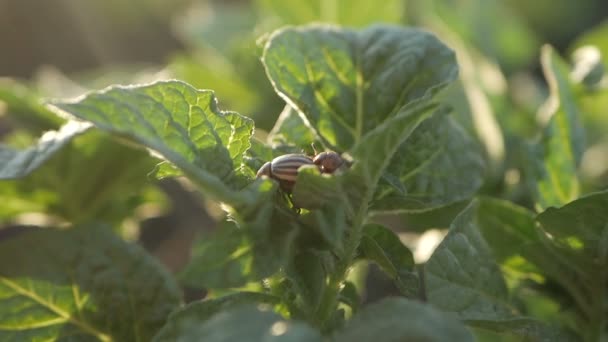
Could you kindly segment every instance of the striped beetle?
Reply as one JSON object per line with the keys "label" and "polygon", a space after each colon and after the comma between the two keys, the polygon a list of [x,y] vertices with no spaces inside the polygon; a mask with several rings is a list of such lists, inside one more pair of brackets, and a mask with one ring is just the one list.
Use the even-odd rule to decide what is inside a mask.
{"label": "striped beetle", "polygon": [[293,190],[298,171],[301,166],[308,165],[316,165],[319,169],[321,173],[333,173],[345,164],[341,156],[335,152],[334,151],[318,153],[314,158],[301,154],[287,154],[275,158],[270,162],[266,162],[257,172],[256,177],[266,176],[278,181],[282,190],[289,193]]}

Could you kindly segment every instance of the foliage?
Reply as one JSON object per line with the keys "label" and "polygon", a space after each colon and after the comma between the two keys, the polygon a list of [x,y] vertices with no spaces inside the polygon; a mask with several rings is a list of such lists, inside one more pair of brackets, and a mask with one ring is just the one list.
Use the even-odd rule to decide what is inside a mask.
{"label": "foliage", "polygon": [[[529,58],[537,37],[529,37],[525,49],[513,51],[499,40],[471,54],[469,44],[479,44],[476,26],[497,28],[484,20],[462,27],[447,3],[440,2],[426,23],[442,37],[425,30],[390,24],[369,24],[372,20],[400,23],[404,2],[392,1],[386,8],[370,7],[357,0],[351,16],[343,16],[341,1],[290,3],[258,0],[255,7],[270,14],[261,21],[267,29],[282,26],[261,39],[262,48],[255,48],[262,64],[239,77],[232,64],[216,69],[183,55],[172,60],[169,68],[178,74],[196,70],[188,81],[161,80],[146,84],[117,85],[90,91],[75,99],[42,99],[25,85],[11,81],[0,81],[0,99],[5,103],[12,130],[0,147],[0,196],[6,204],[0,211],[4,225],[0,231],[0,340],[119,341],[323,341],[414,340],[437,341],[471,341],[489,336],[538,341],[594,341],[608,339],[608,194],[601,175],[591,180],[584,175],[590,144],[600,144],[606,131],[588,124],[607,123],[597,108],[608,92],[605,79],[595,67],[593,77],[572,77],[576,71],[551,46],[542,46],[540,60],[548,94],[545,104],[513,100],[511,84],[496,92],[482,80],[484,71],[470,66],[490,65],[485,55],[510,59],[513,69]],[[202,236],[193,243],[189,264],[173,276],[147,252],[118,236],[139,205],[153,202],[146,194],[158,179],[180,177],[225,211],[214,234]],[[338,151],[347,166],[329,175],[313,165],[300,167],[292,193],[269,177],[256,178],[256,171],[266,162],[286,153],[310,152],[312,142],[318,151]],[[416,253],[386,218],[408,220],[410,229],[447,227],[447,234],[427,260],[417,260]],[[279,104],[276,121],[266,137],[256,134],[253,118],[223,109],[222,94],[227,94],[229,105],[242,96],[240,108],[251,110],[256,121],[269,89]],[[374,264],[394,284],[395,296],[367,304],[365,284],[352,276],[357,270]],[[249,27],[247,22],[222,38],[216,37],[198,52],[228,59],[234,51],[227,41]],[[209,290],[208,298],[184,304],[180,288]],[[500,39],[525,36],[529,29],[509,15],[510,28]],[[44,213],[50,221],[28,226],[18,225],[23,213]],[[537,121],[515,117],[539,104]],[[214,34],[213,25],[191,31],[182,26],[182,34]],[[593,33],[580,39],[587,45],[604,36]],[[306,23],[324,18],[346,26]],[[488,124],[496,134],[494,141],[482,132]],[[500,11],[499,2],[488,2],[488,11]],[[481,113],[478,101],[497,110]],[[268,80],[256,90],[261,70]],[[211,80],[201,90],[198,77]],[[493,155],[495,143],[505,150]]]}

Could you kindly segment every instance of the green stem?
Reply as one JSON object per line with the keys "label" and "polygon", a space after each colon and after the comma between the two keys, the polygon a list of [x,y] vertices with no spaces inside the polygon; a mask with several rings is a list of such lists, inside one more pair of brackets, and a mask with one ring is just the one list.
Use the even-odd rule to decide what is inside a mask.
{"label": "green stem", "polygon": [[314,317],[314,321],[319,322],[322,331],[327,331],[331,328],[332,318],[337,309],[339,293],[356,256],[357,250],[361,240],[363,228],[363,222],[367,212],[367,208],[362,208],[357,215],[354,221],[349,234],[346,240],[344,251],[336,266],[336,270],[330,275],[322,297],[320,305]]}

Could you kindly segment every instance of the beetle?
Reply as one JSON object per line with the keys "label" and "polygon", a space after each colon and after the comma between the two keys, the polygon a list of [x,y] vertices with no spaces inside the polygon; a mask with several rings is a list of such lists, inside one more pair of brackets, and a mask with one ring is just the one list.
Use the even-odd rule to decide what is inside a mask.
{"label": "beetle", "polygon": [[303,154],[287,154],[275,158],[271,161],[264,164],[258,171],[256,175],[257,178],[264,176],[277,180],[284,191],[289,193],[293,190],[299,167],[306,165],[315,165],[312,158]]}
{"label": "beetle", "polygon": [[313,159],[313,163],[317,165],[320,169],[322,173],[329,173],[329,174],[333,173],[340,168],[346,164],[344,160],[337,152],[331,151],[323,152],[316,155]]}
{"label": "beetle", "polygon": [[283,191],[290,193],[293,189],[299,168],[305,165],[316,165],[321,173],[333,173],[345,164],[341,156],[336,152],[330,151],[317,154],[312,158],[303,154],[288,154],[277,157],[271,161],[264,164],[258,171],[256,175],[257,178],[264,176],[271,178],[278,181]]}

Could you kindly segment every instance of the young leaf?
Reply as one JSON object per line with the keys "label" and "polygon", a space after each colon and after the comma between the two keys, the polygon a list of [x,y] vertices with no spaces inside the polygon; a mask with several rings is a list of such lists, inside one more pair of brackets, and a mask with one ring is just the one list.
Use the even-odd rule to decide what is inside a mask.
{"label": "young leaf", "polygon": [[370,210],[374,212],[402,212],[427,209],[443,206],[466,199],[471,197],[481,185],[484,177],[484,163],[479,147],[453,119],[440,112],[427,121],[423,122],[399,148],[381,179],[373,201]]}
{"label": "young leaf", "polygon": [[495,262],[490,250],[477,228],[474,218],[476,204],[470,204],[452,223],[448,234],[437,248],[427,263],[424,268],[425,276],[426,295],[430,303],[445,311],[455,313],[460,318],[466,321],[489,320],[498,320],[512,317],[513,309],[508,303],[507,289],[498,266]]}
{"label": "young leaf", "polygon": [[0,145],[0,179],[11,179],[24,177],[39,167],[76,136],[83,133],[91,127],[91,124],[74,121],[70,121],[63,126],[57,131],[50,131],[41,136],[37,144],[26,149],[22,150],[17,150],[5,145]]}
{"label": "young leaf", "polygon": [[191,325],[192,321],[202,324],[216,314],[249,304],[255,304],[259,303],[274,304],[278,302],[279,298],[267,294],[252,292],[238,292],[233,294],[221,297],[192,303],[172,313],[169,317],[167,322],[159,332],[154,337],[153,342],[175,341],[181,336],[188,334],[187,330]]}
{"label": "young leaf", "polygon": [[383,226],[376,224],[369,224],[363,227],[363,236],[359,249],[360,256],[364,258],[377,263],[382,269],[386,273],[394,280],[396,285],[405,296],[412,298],[418,297],[419,286],[418,279],[414,269],[415,265],[412,253],[400,240],[398,236],[391,230]]}
{"label": "young leaf", "polygon": [[164,323],[167,315],[179,304],[179,291],[172,279],[157,262],[138,247],[129,245],[118,239],[106,229],[86,226],[65,231],[40,229],[24,230],[14,237],[0,241],[0,340],[60,340],[67,339],[113,341],[148,341]]}
{"label": "young leaf", "polygon": [[155,342],[164,341],[182,341],[186,342],[207,341],[223,342],[238,341],[296,341],[309,342],[322,341],[321,335],[311,327],[301,322],[287,321],[275,313],[270,311],[270,306],[264,305],[244,306],[219,312],[208,319],[204,316],[201,320],[194,311],[189,315],[184,314],[179,329],[169,336],[164,334],[154,339]]}
{"label": "young leaf", "polygon": [[374,25],[360,31],[311,24],[302,28],[287,28],[275,32],[266,45],[262,59],[268,75],[278,94],[307,119],[320,137],[333,149],[345,151],[362,140],[364,134],[401,110],[403,106],[417,99],[433,94],[457,77],[457,68],[454,53],[430,33],[414,29],[384,25]]}
{"label": "young leaf", "polygon": [[124,87],[116,86],[100,91],[90,93],[74,102],[55,102],[55,107],[81,119],[92,122],[99,128],[127,138],[155,151],[178,168],[203,188],[208,195],[231,204],[243,203],[250,199],[233,191],[245,185],[246,177],[239,171],[242,167],[243,154],[250,146],[249,140],[253,130],[253,121],[236,113],[220,111],[217,107],[217,102],[212,90],[197,90],[185,83],[177,81],[161,81],[149,85]]}
{"label": "young leaf", "polygon": [[387,298],[363,308],[360,312],[351,319],[344,328],[336,334],[335,341],[340,342],[363,341],[431,341],[435,342],[444,341],[473,341],[473,337],[467,329],[458,321],[432,308],[431,306],[401,298]]}
{"label": "young leaf", "polygon": [[541,62],[551,93],[542,113],[548,121],[537,149],[541,154],[541,165],[538,165],[537,176],[537,204],[540,209],[544,209],[550,206],[557,206],[565,204],[578,197],[580,185],[576,173],[584,148],[584,133],[581,125],[575,97],[569,83],[569,67],[554,51],[550,46],[544,46],[541,52]]}

